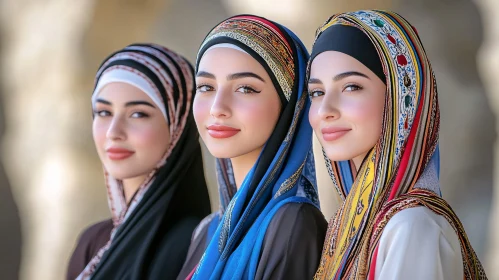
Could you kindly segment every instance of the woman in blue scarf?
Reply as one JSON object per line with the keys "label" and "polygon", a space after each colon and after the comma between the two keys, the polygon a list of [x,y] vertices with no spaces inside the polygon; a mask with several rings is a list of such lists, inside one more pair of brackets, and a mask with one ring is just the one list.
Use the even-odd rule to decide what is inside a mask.
{"label": "woman in blue scarf", "polygon": [[178,279],[311,279],[318,265],[326,229],[326,221],[319,210],[312,150],[312,132],[307,116],[310,104],[305,90],[305,74],[308,55],[306,49],[297,37],[285,27],[260,17],[248,15],[241,15],[227,19],[218,25],[207,35],[200,48],[196,63],[196,80],[197,94],[193,104],[194,115],[200,135],[210,151],[217,159],[217,168],[221,205],[220,210],[204,219],[194,233],[186,262]]}

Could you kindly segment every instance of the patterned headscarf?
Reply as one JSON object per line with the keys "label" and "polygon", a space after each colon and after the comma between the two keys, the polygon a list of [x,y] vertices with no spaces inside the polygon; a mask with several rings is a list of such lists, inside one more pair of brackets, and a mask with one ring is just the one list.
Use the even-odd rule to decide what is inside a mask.
{"label": "patterned headscarf", "polygon": [[[104,87],[110,83],[119,82],[130,84],[140,89],[149,96],[162,112],[170,130],[170,142],[165,153],[154,169],[149,174],[140,186],[130,202],[126,202],[122,182],[104,170],[108,196],[108,202],[112,217],[114,227],[109,241],[89,263],[77,279],[89,279],[100,266],[104,255],[110,259],[108,251],[111,246],[120,246],[114,242],[117,234],[126,222],[130,225],[135,222],[128,222],[138,210],[147,212],[146,208],[151,207],[155,203],[166,204],[159,207],[175,207],[170,205],[168,196],[177,196],[181,193],[190,190],[177,191],[177,185],[183,185],[187,182],[171,178],[182,176],[172,168],[171,164],[166,164],[169,160],[174,161],[180,166],[185,164],[184,168],[197,175],[192,174],[188,176],[197,176],[204,179],[202,167],[197,167],[192,162],[201,163],[201,156],[197,132],[194,125],[191,107],[194,91],[194,80],[192,66],[181,56],[160,45],[150,44],[133,44],[110,55],[101,65],[96,75],[94,91],[92,97],[92,105],[94,106],[99,94]],[[209,211],[209,204],[206,186],[204,180],[191,182],[190,191],[201,197],[184,203],[192,205],[194,216]],[[152,214],[141,217],[143,225],[150,218],[155,225],[149,230],[154,231],[154,227],[160,224],[157,220],[162,217],[153,217]],[[169,181],[175,182],[168,186],[164,184]],[[146,193],[149,201],[145,201],[144,197]],[[202,170],[190,170],[194,167]],[[177,192],[175,195],[168,192]]]}
{"label": "patterned headscarf", "polygon": [[272,218],[281,207],[288,203],[309,203],[318,207],[318,200],[312,150],[312,130],[308,122],[308,112],[310,104],[305,91],[305,72],[308,55],[305,47],[293,33],[281,25],[260,17],[248,15],[241,15],[227,19],[215,27],[207,36],[202,44],[198,55],[197,66],[206,50],[217,44],[232,44],[249,54],[263,66],[271,78],[281,100],[282,108],[281,114],[276,126],[254,166],[249,172],[237,192],[229,159],[217,159],[217,167],[221,200],[220,218],[210,218],[208,222],[213,230],[208,236],[208,246],[192,279],[253,279],[255,274],[266,231]]}
{"label": "patterned headscarf", "polygon": [[[438,177],[439,168],[438,141],[440,118],[435,77],[421,42],[415,29],[404,19],[396,13],[381,11],[359,11],[335,15],[328,19],[317,31],[316,42],[329,27],[337,25],[351,26],[360,29],[373,44],[383,67],[387,88],[382,133],[378,142],[366,157],[357,174],[351,162],[332,162],[325,156],[327,167],[334,185],[344,202],[330,223],[319,268],[314,279],[374,279],[374,272],[378,242],[384,228],[390,218],[398,212],[409,207],[424,206],[445,217],[454,228],[461,242],[464,265],[465,279],[485,279],[485,274],[467,238],[462,225],[448,204],[441,198]],[[341,40],[341,38],[331,38],[331,40]]]}

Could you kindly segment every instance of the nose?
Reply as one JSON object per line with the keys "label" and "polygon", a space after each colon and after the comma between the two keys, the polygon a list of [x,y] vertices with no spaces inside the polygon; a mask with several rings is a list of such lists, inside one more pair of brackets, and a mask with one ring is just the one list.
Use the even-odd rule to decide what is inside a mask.
{"label": "nose", "polygon": [[227,118],[231,117],[231,105],[230,107],[231,97],[230,92],[221,88],[219,88],[214,97],[214,99],[212,105],[210,109],[210,115],[215,118]]}
{"label": "nose", "polygon": [[340,117],[340,113],[339,106],[340,102],[339,97],[332,92],[326,92],[326,93],[323,98],[319,108],[318,113],[321,119],[326,120],[332,120],[337,119]]}
{"label": "nose", "polygon": [[114,141],[125,140],[126,138],[126,134],[124,126],[125,126],[124,122],[125,121],[118,117],[113,117],[113,118],[107,131],[106,136],[109,139]]}

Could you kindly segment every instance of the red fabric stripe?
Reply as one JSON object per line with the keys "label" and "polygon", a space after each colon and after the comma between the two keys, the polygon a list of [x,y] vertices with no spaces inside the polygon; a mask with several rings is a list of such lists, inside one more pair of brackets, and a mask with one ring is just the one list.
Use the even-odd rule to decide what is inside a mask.
{"label": "red fabric stripe", "polygon": [[[413,122],[413,125],[410,132],[404,153],[399,166],[396,179],[391,191],[388,201],[392,200],[395,196],[400,186],[400,184],[403,178],[408,165],[411,154],[412,149],[414,145],[416,134],[418,130],[419,122],[421,115],[421,111],[424,104],[420,102],[415,118]],[[419,100],[423,101],[425,96],[424,90]]]}
{"label": "red fabric stripe", "polygon": [[288,42],[285,38],[286,38],[283,32],[273,23],[265,19],[258,17],[249,15],[245,15],[243,16],[239,16],[232,18],[235,19],[246,19],[259,22],[264,24],[270,28],[281,37],[282,41],[285,42],[289,50],[292,50]]}
{"label": "red fabric stripe", "polygon": [[198,266],[197,264],[194,268],[186,278],[185,280],[191,280]]}
{"label": "red fabric stripe", "polygon": [[372,256],[372,258],[369,270],[368,280],[375,280],[376,261],[377,259],[378,251],[379,247],[377,245],[376,248]]}

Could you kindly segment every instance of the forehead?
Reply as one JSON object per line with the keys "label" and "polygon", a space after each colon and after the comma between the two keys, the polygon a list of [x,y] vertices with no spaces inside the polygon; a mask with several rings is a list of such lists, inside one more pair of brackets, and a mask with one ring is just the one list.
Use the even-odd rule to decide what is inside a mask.
{"label": "forehead", "polygon": [[140,100],[153,102],[147,94],[137,87],[131,84],[123,82],[112,82],[103,87],[98,94],[96,98],[101,98],[114,103],[124,103],[133,100]]}
{"label": "forehead", "polygon": [[205,71],[217,75],[217,74],[241,72],[253,72],[268,77],[268,74],[260,63],[250,55],[239,50],[223,47],[210,49],[204,53],[199,63],[198,71]]}
{"label": "forehead", "polygon": [[316,78],[322,76],[328,76],[335,75],[349,71],[355,71],[363,73],[370,77],[374,75],[372,71],[363,64],[356,59],[349,55],[336,51],[326,51],[316,56],[312,62],[310,72],[310,78]]}

